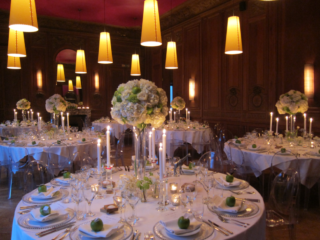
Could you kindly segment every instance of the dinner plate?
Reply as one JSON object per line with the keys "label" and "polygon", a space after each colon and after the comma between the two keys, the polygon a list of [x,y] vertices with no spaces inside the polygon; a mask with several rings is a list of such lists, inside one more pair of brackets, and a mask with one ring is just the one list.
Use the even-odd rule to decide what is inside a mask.
{"label": "dinner plate", "polygon": [[254,151],[262,151],[266,149],[263,147],[251,148],[253,147],[247,147],[247,150]]}
{"label": "dinner plate", "polygon": [[65,189],[60,189],[58,194],[54,197],[50,199],[42,200],[36,200],[31,198],[32,194],[36,191],[38,191],[38,189],[36,189],[26,194],[22,197],[22,200],[27,203],[36,204],[44,204],[51,203],[62,200],[68,196],[69,194],[69,192]]}
{"label": "dinner plate", "polygon": [[[191,232],[186,233],[182,234],[176,234],[172,233],[166,229],[165,229],[169,235],[177,236],[181,237],[188,236],[192,236],[200,232],[201,228],[200,226],[199,228]],[[205,224],[204,222],[203,224]]]}
{"label": "dinner plate", "polygon": [[157,237],[163,240],[173,239],[176,240],[191,240],[195,239],[200,240],[206,239],[213,235],[213,239],[216,235],[216,233],[212,227],[204,223],[205,224],[202,224],[199,230],[199,232],[190,236],[181,236],[170,233],[166,230],[165,230],[164,226],[159,223],[161,222],[158,222],[154,225],[153,230],[153,231]]}
{"label": "dinner plate", "polygon": [[127,223],[123,223],[124,227],[118,230],[118,232],[112,235],[111,238],[97,238],[89,235],[80,231],[79,230],[79,226],[90,223],[92,221],[89,221],[82,223],[73,227],[70,232],[69,236],[70,238],[70,240],[74,240],[97,239],[105,239],[120,240],[124,240],[128,239],[132,236],[133,230],[131,226]]}
{"label": "dinner plate", "polygon": [[220,189],[231,190],[229,189],[234,190],[239,190],[244,189],[249,187],[249,183],[245,181],[240,179],[236,179],[236,180],[241,182],[242,183],[238,186],[232,186],[228,187],[220,185],[217,181],[214,181],[214,187]]}
{"label": "dinner plate", "polygon": [[216,212],[220,215],[224,217],[233,218],[248,218],[252,217],[258,213],[259,211],[259,206],[254,203],[249,201],[245,201],[245,205],[244,203],[245,209],[241,209],[243,210],[236,213],[233,213],[222,211],[217,210],[212,203],[210,203],[207,205],[208,209],[212,212]]}
{"label": "dinner plate", "polygon": [[74,210],[70,208],[66,208],[66,210],[68,213],[67,215],[63,215],[50,221],[44,222],[36,221],[33,217],[31,213],[28,213],[20,216],[17,221],[20,226],[24,228],[31,229],[43,229],[61,226],[65,225],[68,222],[72,220],[75,216],[76,215]]}

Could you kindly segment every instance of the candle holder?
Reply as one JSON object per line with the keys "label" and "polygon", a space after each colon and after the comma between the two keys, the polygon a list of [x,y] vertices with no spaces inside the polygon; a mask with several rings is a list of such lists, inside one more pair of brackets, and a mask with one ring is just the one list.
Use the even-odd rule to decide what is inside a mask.
{"label": "candle holder", "polygon": [[176,194],[178,190],[178,183],[172,182],[174,183],[170,183],[169,185],[170,193],[172,194]]}
{"label": "candle holder", "polygon": [[110,180],[111,182],[112,178],[112,167],[106,167],[105,165],[106,173],[106,180]]}
{"label": "candle holder", "polygon": [[173,206],[179,206],[180,204],[180,195],[178,194],[173,194],[171,197],[171,202]]}
{"label": "candle holder", "polygon": [[167,196],[167,188],[166,190],[167,185],[167,181],[163,180],[165,181],[160,181],[160,190],[159,199],[160,201],[158,203],[159,207],[156,209],[160,212],[163,212],[168,210],[169,209],[165,206],[168,205],[167,200],[166,202]]}

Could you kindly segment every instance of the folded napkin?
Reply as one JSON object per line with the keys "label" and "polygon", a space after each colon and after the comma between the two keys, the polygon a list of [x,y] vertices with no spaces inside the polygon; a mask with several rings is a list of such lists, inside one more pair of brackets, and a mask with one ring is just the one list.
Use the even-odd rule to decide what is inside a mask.
{"label": "folded napkin", "polygon": [[184,165],[182,167],[182,171],[185,172],[193,173],[194,171],[194,169],[189,169],[189,167]]}
{"label": "folded napkin", "polygon": [[242,201],[237,199],[234,207],[230,207],[226,205],[226,198],[221,198],[220,196],[216,195],[212,197],[212,205],[217,209],[215,210],[226,212],[233,213],[237,213],[241,210],[242,206]]}
{"label": "folded napkin", "polygon": [[36,221],[43,222],[51,221],[51,220],[55,219],[64,215],[67,215],[68,213],[65,209],[64,207],[59,204],[50,204],[51,212],[50,214],[45,216],[41,215],[40,210],[40,208],[36,208],[34,209],[30,212],[33,217]]}
{"label": "folded napkin", "polygon": [[147,165],[144,167],[148,170],[153,169],[153,166],[151,165]]}
{"label": "folded napkin", "polygon": [[190,219],[190,225],[188,229],[180,229],[178,225],[178,218],[177,218],[173,220],[164,221],[160,221],[160,223],[167,231],[176,235],[184,234],[187,233],[192,232],[200,228],[202,224],[202,223],[194,219],[195,218]]}
{"label": "folded napkin", "polygon": [[31,196],[32,200],[33,199],[43,200],[53,198],[53,195],[60,190],[60,187],[55,187],[47,186],[47,192],[43,192],[39,193],[37,189]]}
{"label": "folded napkin", "polygon": [[59,177],[59,178],[54,179],[56,180],[56,181],[61,183],[66,184],[70,183],[72,179],[70,178]]}
{"label": "folded napkin", "polygon": [[214,179],[218,182],[218,184],[224,187],[235,187],[240,185],[241,183],[241,181],[238,181],[234,179],[234,181],[230,183],[231,182],[227,182],[224,178],[220,176],[220,178],[218,178]]}
{"label": "folded napkin", "polygon": [[97,232],[95,232],[91,229],[90,222],[86,224],[84,224],[79,226],[79,230],[82,232],[94,237],[108,238],[109,237],[115,233],[120,229],[123,228],[124,225],[119,223],[115,224],[116,225],[103,224],[103,228],[101,231]]}
{"label": "folded napkin", "polygon": [[252,144],[251,146],[248,146],[247,149],[249,150],[253,150],[253,151],[257,150],[261,150],[261,147],[257,145],[256,148],[252,148]]}

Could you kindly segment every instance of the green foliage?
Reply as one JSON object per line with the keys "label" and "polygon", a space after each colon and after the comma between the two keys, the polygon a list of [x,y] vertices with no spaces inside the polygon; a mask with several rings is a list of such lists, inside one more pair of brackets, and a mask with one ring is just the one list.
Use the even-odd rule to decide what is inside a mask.
{"label": "green foliage", "polygon": [[132,92],[132,93],[137,94],[141,92],[141,89],[138,87],[133,87]]}
{"label": "green foliage", "polygon": [[152,183],[151,179],[147,177],[145,177],[141,180],[137,180],[136,185],[140,190],[145,190],[149,189],[149,188]]}
{"label": "green foliage", "polygon": [[130,102],[135,103],[137,103],[139,101],[136,94],[130,94],[130,95],[127,100]]}

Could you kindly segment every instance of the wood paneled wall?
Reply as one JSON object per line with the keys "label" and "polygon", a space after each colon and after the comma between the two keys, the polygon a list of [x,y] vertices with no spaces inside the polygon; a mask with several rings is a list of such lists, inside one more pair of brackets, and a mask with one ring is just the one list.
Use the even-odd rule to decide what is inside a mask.
{"label": "wood paneled wall", "polygon": [[[45,111],[45,100],[52,95],[56,93],[62,93],[61,88],[61,84],[56,85],[56,70],[57,66],[55,60],[57,54],[64,49],[71,49],[76,50],[80,48],[85,49],[87,68],[87,74],[81,74],[83,92],[83,101],[85,106],[89,106],[92,110],[92,119],[94,120],[101,117],[110,115],[111,99],[114,92],[120,83],[133,79],[130,75],[131,55],[136,52],[140,54],[143,76],[145,73],[145,64],[144,49],[140,47],[140,29],[128,28],[114,27],[75,21],[57,19],[38,16],[39,27],[39,31],[34,33],[25,33],[25,41],[27,54],[27,58],[21,58],[22,70],[7,70],[7,54],[9,13],[4,11],[0,11],[0,121],[9,119],[13,119],[13,109],[16,108],[16,102],[22,98],[26,98],[32,103],[31,108],[36,112],[40,112],[46,122],[51,116]],[[110,32],[111,36],[113,56],[114,63],[106,65],[97,63],[100,32],[105,29]],[[42,94],[38,94],[37,79],[37,73],[40,69],[42,73],[43,83]],[[100,88],[99,91],[100,95],[95,94],[95,74],[99,75]]]}
{"label": "wood paneled wall", "polygon": [[[292,89],[304,92],[304,82],[303,71],[305,63],[313,63],[315,68],[315,103],[310,102],[308,116],[315,119],[314,130],[320,132],[319,96],[320,92],[320,66],[319,62],[320,52],[320,19],[316,10],[320,8],[320,1],[301,1],[297,0],[270,2],[263,2],[256,0],[246,0],[247,7],[246,11],[239,11],[239,1],[227,1],[223,0],[212,2],[204,0],[203,4],[217,4],[210,9],[203,10],[196,6],[187,8],[181,8],[173,12],[173,18],[177,17],[172,27],[169,23],[171,15],[167,14],[160,19],[163,29],[163,43],[162,47],[151,49],[150,54],[152,59],[151,66],[153,79],[164,86],[173,78],[174,96],[182,96],[187,102],[187,106],[191,113],[191,118],[212,123],[222,122],[235,134],[240,135],[257,127],[268,128],[269,118],[269,112],[273,111],[278,116],[275,104],[281,94]],[[227,18],[234,14],[240,17],[243,46],[243,54],[237,55],[228,55],[224,54]],[[164,70],[164,62],[167,42],[172,39],[177,42],[177,49],[179,70]],[[196,82],[196,95],[194,101],[189,101],[189,78],[194,78]],[[285,124],[284,115],[280,115],[280,130],[284,130]],[[192,15],[188,9],[199,9],[200,14]],[[302,115],[297,115],[298,125],[303,126]],[[190,14],[191,18],[182,20],[182,16]]]}

